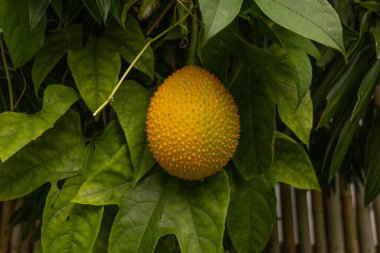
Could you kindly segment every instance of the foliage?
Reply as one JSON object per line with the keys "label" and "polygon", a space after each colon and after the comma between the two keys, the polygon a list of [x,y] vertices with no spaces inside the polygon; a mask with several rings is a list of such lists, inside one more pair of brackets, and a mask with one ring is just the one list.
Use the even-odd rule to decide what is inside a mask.
{"label": "foliage", "polygon": [[[341,167],[346,175],[363,175],[363,168],[367,168],[366,203],[372,201],[379,191],[379,116],[371,103],[372,95],[379,78],[379,54],[380,24],[378,20],[379,6],[372,1],[337,1],[281,0],[187,0],[127,0],[36,0],[22,1],[4,0],[0,3],[1,51],[2,56],[0,98],[0,201],[29,196],[47,198],[42,217],[41,239],[43,252],[220,252],[224,250],[238,252],[262,252],[276,219],[276,197],[274,188],[277,181],[304,189],[317,189],[328,184]],[[156,164],[149,150],[145,134],[145,117],[151,95],[165,77],[186,64],[200,65],[216,75],[229,88],[238,106],[241,123],[240,142],[234,157],[224,170],[200,182],[184,181],[167,174]],[[380,101],[378,91],[374,101]],[[45,192],[40,196],[35,195],[37,191]]]}

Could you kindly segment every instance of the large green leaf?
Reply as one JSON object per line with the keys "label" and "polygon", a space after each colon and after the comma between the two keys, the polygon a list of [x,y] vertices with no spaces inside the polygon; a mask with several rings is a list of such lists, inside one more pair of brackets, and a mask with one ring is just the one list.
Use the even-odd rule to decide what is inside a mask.
{"label": "large green leaf", "polygon": [[120,57],[117,52],[109,51],[105,41],[91,36],[84,47],[80,49],[72,49],[68,51],[68,63],[79,91],[86,104],[91,111],[95,111],[108,97],[117,83],[118,77],[120,71],[121,63]]}
{"label": "large green leaf", "polygon": [[367,136],[367,140],[365,154],[365,164],[367,171],[367,176],[365,186],[365,204],[367,205],[375,199],[380,191],[380,131],[380,114],[377,114],[374,122]]}
{"label": "large green leaf", "polygon": [[71,203],[72,198],[76,195],[83,182],[90,176],[111,160],[121,149],[125,151],[123,147],[125,141],[123,135],[122,130],[117,121],[109,123],[100,137],[95,140],[92,144],[87,145],[89,152],[86,161],[86,166],[81,175],[66,180],[62,189],[58,189],[54,184],[47,199],[43,218],[42,235],[43,247],[45,252],[63,252],[67,250],[70,252],[92,252],[92,248],[98,235],[99,228],[102,217],[103,207],[75,204]]}
{"label": "large green leaf", "polygon": [[79,176],[67,179],[61,191],[56,185],[52,185],[52,187],[47,198],[43,216],[41,236],[42,247],[44,252],[51,252],[90,253],[97,237],[102,218],[103,211],[103,207],[85,205],[81,205],[70,203],[71,199],[76,195],[79,189],[82,184],[83,176]]}
{"label": "large green leaf", "polygon": [[36,95],[42,82],[53,68],[58,62],[66,52],[70,48],[79,48],[82,44],[82,25],[74,25],[66,28],[66,29],[55,32],[46,37],[45,42],[43,46],[38,52],[35,57],[32,70],[32,79],[34,84]]}
{"label": "large green leaf", "polygon": [[234,177],[230,180],[231,184],[231,199],[228,211],[227,222],[228,233],[237,252],[242,253],[258,253],[262,251],[266,244],[272,231],[272,227],[276,221],[276,195],[273,185],[269,183],[265,176],[261,175],[257,175],[248,181],[239,176]]}
{"label": "large green leaf", "polygon": [[59,117],[63,115],[78,98],[77,93],[71,88],[60,85],[51,85],[47,87],[44,96],[43,109],[34,115],[28,115],[23,113],[9,112],[0,113],[0,122],[4,122],[4,124],[0,124],[0,157],[3,162],[13,155],[19,150],[31,141],[35,140],[47,130],[52,127]]}
{"label": "large green leaf", "polygon": [[320,189],[319,184],[311,162],[309,159],[308,155],[302,147],[302,146],[287,136],[278,132],[276,135],[275,146],[275,156],[272,167],[267,174],[269,178],[275,181],[286,183],[300,189]]}
{"label": "large green leaf", "polygon": [[200,9],[201,11],[205,29],[203,39],[203,44],[206,44],[207,41],[230,24],[238,14],[241,8],[242,0],[199,0]]}
{"label": "large green leaf", "polygon": [[104,22],[106,21],[111,4],[111,0],[82,0],[85,5],[92,16],[98,23],[101,23],[103,20]]}
{"label": "large green leaf", "polygon": [[266,172],[271,166],[274,152],[273,148],[275,128],[275,106],[273,102],[267,95],[252,79],[251,74],[248,68],[242,68],[236,75],[238,76],[231,85],[231,91],[236,100],[239,110],[241,126],[239,145],[233,160],[240,173],[247,179],[253,178],[256,174]]}
{"label": "large green leaf", "polygon": [[136,184],[153,166],[155,162],[147,144],[145,128],[146,114],[149,104],[151,93],[135,81],[126,81],[115,96],[113,107],[118,117],[120,123],[124,131],[129,148],[134,172],[134,183]]}
{"label": "large green leaf", "polygon": [[345,55],[345,50],[343,42],[343,36],[342,27],[338,15],[327,0],[304,0],[300,2],[299,0],[254,0],[264,13],[276,23],[305,37],[325,45],[336,49],[340,51]]}
{"label": "large green leaf", "polygon": [[4,31],[4,38],[13,64],[13,68],[17,69],[18,68],[32,58],[42,46],[44,42],[46,23],[46,16],[42,18],[42,19],[35,28],[31,30],[29,19],[29,6],[28,1],[22,0],[3,0],[0,5],[0,26]]}
{"label": "large green leaf", "polygon": [[[127,14],[125,24],[125,31],[118,23],[112,22],[108,26],[107,24],[107,29],[103,35],[102,38],[107,41],[107,45],[109,46],[109,50],[115,50],[120,53],[123,58],[130,63],[134,60],[146,43],[146,40],[138,22],[131,16]],[[148,47],[134,66],[134,67],[142,72],[148,76],[152,81],[154,77],[154,57],[152,48]]]}
{"label": "large green leaf", "polygon": [[[291,64],[288,59],[284,58],[282,60],[268,66],[262,71],[258,73],[261,77],[261,82],[267,87],[269,94],[271,94],[278,105],[279,114],[284,123],[295,133],[300,140],[308,146],[309,144],[309,138],[312,127],[313,113],[312,102],[309,94],[307,93],[298,106],[298,95],[296,81],[295,81]],[[270,48],[272,53],[279,56],[284,55],[284,51],[278,46],[275,45]]]}
{"label": "large green leaf", "polygon": [[70,111],[56,123],[54,128],[48,131],[41,137],[28,145],[5,162],[0,165],[0,196],[0,200],[5,200],[14,199],[25,195],[29,193],[46,182],[55,182],[56,180],[74,176],[82,173],[86,160],[85,140],[81,134],[80,119],[78,114]]}
{"label": "large green leaf", "polygon": [[132,165],[126,153],[122,153],[86,181],[83,185],[74,201],[82,204],[101,205],[118,204],[119,212],[116,218],[111,232],[108,252],[152,252],[159,238],[168,234],[175,234],[183,253],[190,252],[221,252],[224,226],[229,198],[229,188],[226,174],[222,171],[202,182],[183,181],[171,176],[164,172],[152,173],[133,188],[132,173]]}
{"label": "large green leaf", "polygon": [[31,29],[32,29],[38,24],[40,20],[44,17],[46,9],[50,3],[52,1],[50,0],[29,0],[29,16]]}

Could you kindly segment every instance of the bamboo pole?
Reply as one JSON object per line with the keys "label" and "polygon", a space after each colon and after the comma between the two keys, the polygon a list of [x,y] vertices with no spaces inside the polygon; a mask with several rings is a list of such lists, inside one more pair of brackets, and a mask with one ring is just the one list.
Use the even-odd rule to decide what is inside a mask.
{"label": "bamboo pole", "polygon": [[[23,224],[19,223],[12,228],[11,237],[11,244],[10,253],[19,253],[21,248],[22,240],[22,225]],[[16,200],[15,201],[14,210],[12,211],[16,212],[22,205],[22,199],[18,199]]]}
{"label": "bamboo pole", "polygon": [[282,252],[287,253],[296,253],[295,241],[294,239],[293,218],[292,210],[291,191],[290,186],[284,184],[280,184],[281,198],[282,215],[283,227],[283,248]]}
{"label": "bamboo pole", "polygon": [[34,226],[30,226],[30,228],[26,237],[22,242],[21,251],[21,253],[28,253],[33,252],[33,237],[35,230]]}
{"label": "bamboo pole", "polygon": [[268,242],[266,248],[265,252],[270,253],[280,253],[280,247],[278,233],[278,222],[276,221],[273,227],[272,233]]}
{"label": "bamboo pole", "polygon": [[373,236],[371,220],[370,215],[370,211],[368,207],[364,207],[364,189],[363,185],[359,183],[358,190],[356,194],[357,198],[356,204],[357,208],[357,218],[359,237],[360,252],[367,253],[375,253],[374,239]]}
{"label": "bamboo pole", "polygon": [[327,251],[327,240],[326,236],[325,215],[324,208],[323,197],[322,193],[319,191],[312,191],[312,210],[314,229],[315,244],[314,247],[314,253],[326,253]]}
{"label": "bamboo pole", "polygon": [[377,248],[377,252],[380,253],[380,219],[380,194],[374,201],[373,203],[374,207],[375,221],[377,222],[375,222],[377,234],[377,243],[378,241]]}
{"label": "bamboo pole", "polygon": [[353,202],[353,197],[351,191],[350,184],[342,180],[341,184],[342,200],[342,206],[344,225],[344,234],[346,239],[345,242],[346,249],[348,253],[360,253],[359,249],[358,236],[356,219],[354,211]]}
{"label": "bamboo pole", "polygon": [[11,234],[11,229],[9,225],[9,223],[11,216],[13,212],[14,202],[12,201],[8,201],[3,203],[2,207],[2,211],[0,233],[0,253],[9,253],[10,242]]}
{"label": "bamboo pole", "polygon": [[332,188],[330,193],[325,194],[326,212],[327,229],[328,239],[328,251],[336,253],[345,253],[345,247],[344,238],[342,217],[341,202],[340,186],[338,174],[335,178],[335,185],[333,189]]}
{"label": "bamboo pole", "polygon": [[304,253],[312,253],[312,249],[310,235],[310,229],[308,213],[307,198],[307,192],[304,190],[300,190],[296,189],[296,197],[297,213],[298,225],[299,243],[299,247],[298,251]]}

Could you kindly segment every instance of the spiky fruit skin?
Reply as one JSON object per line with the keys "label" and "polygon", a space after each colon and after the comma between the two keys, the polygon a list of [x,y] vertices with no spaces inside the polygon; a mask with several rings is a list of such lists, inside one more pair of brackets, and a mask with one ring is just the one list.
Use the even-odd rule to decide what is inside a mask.
{"label": "spiky fruit skin", "polygon": [[238,144],[240,128],[240,121],[237,107],[231,95],[221,82],[212,74],[200,67],[194,66],[187,66],[175,72],[162,83],[151,99],[147,115],[147,136],[150,149],[158,163],[170,174],[186,180],[200,180],[215,173],[226,165],[233,156]]}

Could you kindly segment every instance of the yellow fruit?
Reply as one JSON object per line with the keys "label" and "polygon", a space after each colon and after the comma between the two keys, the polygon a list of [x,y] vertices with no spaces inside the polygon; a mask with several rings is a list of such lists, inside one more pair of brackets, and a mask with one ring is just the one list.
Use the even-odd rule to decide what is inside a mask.
{"label": "yellow fruit", "polygon": [[150,149],[154,157],[169,174],[188,180],[197,180],[202,179],[215,173],[227,164],[234,154],[238,144],[240,128],[240,122],[237,107],[230,93],[216,77],[201,67],[193,66],[187,66],[174,73],[162,83],[151,99],[147,115],[147,136]]}

